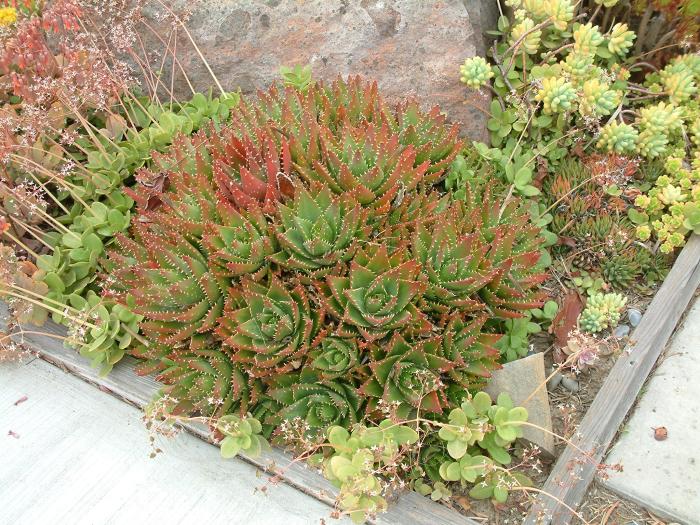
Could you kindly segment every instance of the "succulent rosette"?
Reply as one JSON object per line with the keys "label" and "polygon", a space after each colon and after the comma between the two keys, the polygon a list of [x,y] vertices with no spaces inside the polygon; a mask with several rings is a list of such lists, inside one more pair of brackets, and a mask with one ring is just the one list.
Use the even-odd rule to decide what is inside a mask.
{"label": "succulent rosette", "polygon": [[457,404],[468,389],[473,389],[483,386],[487,378],[491,376],[491,372],[499,367],[500,351],[494,346],[503,335],[482,332],[482,328],[489,317],[484,313],[479,316],[468,320],[458,317],[452,317],[443,331],[442,346],[442,355],[449,360],[459,364],[447,372],[454,388],[449,394],[450,400]]}
{"label": "succulent rosette", "polygon": [[278,386],[269,390],[269,395],[282,406],[276,417],[278,421],[299,419],[305,422],[311,431],[322,431],[333,425],[337,425],[347,428],[359,421],[362,402],[355,388],[351,385],[341,381],[321,380],[312,370],[303,370],[299,376],[291,375],[279,378]]}
{"label": "succulent rosette", "polygon": [[429,225],[421,224],[416,228],[411,245],[412,256],[422,265],[423,273],[427,278],[428,285],[423,295],[425,301],[439,312],[446,312],[451,307],[457,307],[464,312],[482,309],[484,304],[474,298],[477,292],[485,286],[496,276],[496,272],[484,264],[484,257],[488,249],[477,233],[462,235],[453,218],[444,214],[440,219],[431,221]]}
{"label": "succulent rosette", "polygon": [[307,294],[302,285],[298,284],[289,290],[275,277],[271,277],[269,285],[259,284],[247,279],[242,283],[240,289],[231,289],[224,314],[219,320],[218,335],[223,340],[225,345],[233,349],[235,361],[244,364],[251,377],[266,377],[284,374],[301,367],[302,361],[319,329],[319,325],[323,318],[323,312],[310,306]]}
{"label": "succulent rosette", "polygon": [[271,131],[259,128],[252,137],[245,135],[238,137],[232,128],[228,128],[222,133],[211,132],[212,175],[220,193],[238,208],[246,209],[255,206],[261,206],[266,213],[272,213],[276,210],[278,201],[284,196],[291,196],[293,192],[291,181],[291,155],[288,142],[284,139],[277,145]]}
{"label": "succulent rosette", "polygon": [[218,416],[236,411],[243,415],[254,405],[263,388],[260,382],[250,382],[239,365],[232,361],[230,353],[222,349],[207,348],[189,352],[176,353],[171,357],[165,358],[162,363],[168,367],[157,376],[158,380],[168,385],[162,389],[161,394],[166,400],[173,400],[172,412],[176,414],[183,413],[188,414],[197,413],[208,416]]}
{"label": "succulent rosette", "polygon": [[424,284],[418,281],[420,266],[415,260],[408,260],[406,250],[396,250],[391,255],[385,246],[370,245],[358,250],[350,264],[349,277],[332,275],[327,276],[325,281],[317,283],[328,311],[342,323],[338,334],[351,336],[357,332],[369,342],[380,338],[395,330],[403,329],[415,324],[425,322],[425,317],[416,307],[414,302],[425,288]]}
{"label": "succulent rosette", "polygon": [[309,354],[310,364],[324,379],[336,379],[350,374],[360,361],[361,354],[356,341],[351,338],[343,338],[330,336],[322,339],[317,347],[311,350]]}
{"label": "succulent rosette", "polygon": [[308,191],[303,185],[298,183],[293,201],[279,206],[279,220],[276,230],[276,236],[282,249],[270,259],[288,269],[318,275],[328,271],[339,262],[350,260],[359,241],[367,239],[366,213],[351,193],[333,194],[327,186],[314,183]]}
{"label": "succulent rosette", "polygon": [[392,133],[387,126],[381,128],[369,127],[349,127],[343,128],[339,137],[326,128],[319,131],[320,147],[317,158],[310,156],[307,165],[298,164],[297,166],[302,177],[309,181],[315,181],[325,184],[335,193],[351,192],[360,204],[373,208],[375,214],[386,213],[400,192],[415,190],[431,163],[427,160],[416,166],[416,148],[409,146],[401,147],[399,136]]}
{"label": "succulent rosette", "polygon": [[388,343],[372,346],[372,359],[370,364],[371,376],[360,388],[360,392],[372,398],[379,398],[388,405],[395,404],[399,406],[399,414],[405,416],[414,408],[439,414],[448,403],[445,393],[445,385],[442,381],[441,375],[453,369],[457,365],[440,355],[441,337],[421,340],[409,343],[397,332]]}
{"label": "succulent rosette", "polygon": [[182,342],[192,342],[195,335],[212,332],[223,309],[228,282],[218,278],[209,271],[206,255],[192,245],[187,235],[177,231],[168,231],[147,223],[137,223],[133,231],[134,239],[129,239],[124,236],[117,236],[120,251],[111,255],[111,264],[116,267],[110,276],[116,283],[113,293],[114,300],[127,302],[126,297],[131,296],[134,306],[131,311],[146,318],[140,325],[142,332],[152,341],[166,345],[176,345]]}
{"label": "succulent rosette", "polygon": [[213,273],[218,276],[230,278],[248,275],[258,281],[265,273],[269,265],[269,258],[276,250],[275,238],[270,234],[269,225],[261,209],[256,206],[248,210],[238,211],[227,202],[220,202],[217,207],[220,220],[210,222],[205,225],[202,242],[209,255],[209,263]]}
{"label": "succulent rosette", "polygon": [[436,106],[427,111],[422,110],[417,100],[409,99],[394,105],[388,105],[379,92],[377,82],[368,82],[358,76],[345,79],[339,78],[328,85],[318,81],[304,93],[289,87],[283,89],[273,86],[266,92],[259,93],[256,103],[243,100],[232,116],[233,125],[242,133],[248,133],[251,128],[272,125],[295,138],[289,144],[293,162],[304,165],[311,159],[319,159],[318,138],[323,128],[327,128],[335,137],[340,137],[346,128],[351,127],[361,131],[370,127],[377,129],[387,128],[391,135],[396,135],[401,150],[412,147],[415,152],[414,166],[418,167],[427,161],[428,165],[424,178],[426,182],[435,183],[450,165],[464,144],[458,136],[459,130],[456,124],[448,125],[444,113]]}

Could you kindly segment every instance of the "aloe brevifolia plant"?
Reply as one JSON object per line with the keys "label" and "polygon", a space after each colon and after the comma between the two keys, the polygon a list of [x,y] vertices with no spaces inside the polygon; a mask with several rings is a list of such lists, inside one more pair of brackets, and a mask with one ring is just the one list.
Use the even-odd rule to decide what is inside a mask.
{"label": "aloe brevifolia plant", "polygon": [[339,425],[348,429],[360,420],[363,403],[355,388],[346,382],[330,380],[322,380],[311,369],[307,369],[298,374],[280,377],[270,391],[270,396],[281,404],[283,408],[272,418],[277,422],[298,419],[303,420],[312,430],[324,430],[332,425]]}
{"label": "aloe brevifolia plant", "polygon": [[360,392],[370,397],[383,399],[400,404],[400,417],[406,417],[412,407],[439,414],[443,408],[449,405],[440,376],[450,371],[458,364],[440,355],[441,340],[439,336],[429,339],[423,339],[417,342],[409,343],[397,332],[388,343],[381,345],[374,345],[370,350],[372,358],[370,366],[371,372],[370,379],[360,387]]}
{"label": "aloe brevifolia plant", "polygon": [[419,264],[408,258],[406,250],[396,250],[391,256],[387,247],[380,245],[370,245],[366,248],[360,249],[352,260],[347,276],[329,275],[324,282],[317,285],[324,304],[328,310],[340,323],[338,333],[350,336],[359,333],[367,342],[381,338],[394,331],[408,329],[414,326],[420,330],[425,330],[427,321],[415,304],[415,300],[423,291],[425,287],[418,279],[420,268]]}
{"label": "aloe brevifolia plant", "polygon": [[186,351],[162,358],[162,365],[167,367],[157,375],[157,379],[167,385],[163,390],[168,399],[174,400],[170,409],[174,414],[197,411],[215,416],[219,416],[236,411],[246,413],[257,401],[262,386],[260,382],[250,382],[247,376],[240,366],[232,361],[230,353],[222,349],[210,348],[204,348],[192,351]]}
{"label": "aloe brevifolia plant", "polygon": [[337,263],[349,260],[353,255],[360,242],[368,237],[367,211],[363,210],[352,192],[335,196],[327,186],[315,182],[308,191],[303,185],[299,184],[292,201],[288,204],[280,203],[279,208],[279,221],[276,227],[276,236],[282,248],[269,259],[285,268],[318,276],[331,270]]}
{"label": "aloe brevifolia plant", "polygon": [[423,112],[414,100],[390,107],[382,98],[375,84],[356,79],[307,85],[304,91],[274,87],[232,110],[229,126],[177,141],[171,152],[158,158],[159,171],[141,173],[142,186],[133,191],[139,210],[133,221],[134,240],[123,240],[110,255],[115,300],[135,303],[134,312],[142,316],[141,331],[156,344],[138,353],[149,359],[143,369],[159,371],[179,409],[213,413],[250,411],[267,431],[285,420],[300,419],[311,432],[333,425],[349,426],[365,417],[376,418],[387,405],[403,416],[419,410],[437,416],[461,403],[498,365],[497,334],[491,332],[499,318],[516,316],[542,302],[537,286],[543,277],[536,268],[541,239],[517,203],[503,204],[486,190],[458,201],[443,192],[439,180],[462,146],[455,127],[448,127],[438,110]]}
{"label": "aloe brevifolia plant", "polygon": [[272,277],[269,287],[249,281],[243,281],[240,290],[232,290],[217,333],[225,345],[234,349],[236,361],[244,363],[252,377],[264,377],[272,375],[281,375],[301,367],[303,360],[319,331],[319,326],[323,319],[323,310],[312,309],[303,286],[285,287],[276,277]]}

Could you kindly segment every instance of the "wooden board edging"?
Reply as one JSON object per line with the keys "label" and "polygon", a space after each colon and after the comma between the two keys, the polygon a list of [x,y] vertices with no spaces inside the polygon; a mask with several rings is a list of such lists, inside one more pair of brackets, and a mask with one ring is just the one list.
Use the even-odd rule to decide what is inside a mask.
{"label": "wooden board edging", "polygon": [[630,342],[616,362],[585,415],[572,442],[588,455],[583,454],[571,446],[567,447],[559,457],[542,490],[544,494],[537,496],[523,524],[528,525],[562,525],[570,523],[575,517],[566,506],[577,509],[584,497],[610,444],[635,401],[650,372],[663,352],[679,320],[686,309],[700,282],[700,235],[693,235],[682,250],[669,273],[644,314],[640,323],[631,335]]}
{"label": "wooden board edging", "polygon": [[[134,372],[135,359],[127,356],[119,362],[107,376],[101,377],[96,369],[92,368],[87,360],[74,351],[63,346],[62,341],[48,335],[28,334],[23,339],[42,359],[76,376],[106,392],[141,409],[151,401],[161,385],[149,376],[139,376]],[[294,462],[292,457],[279,449],[273,448],[258,458],[252,458],[242,455],[238,457],[299,490],[329,505],[329,515],[338,490],[318,472],[309,468],[302,462]],[[388,511],[367,522],[378,525],[481,525],[475,521],[412,491],[401,494],[397,501],[389,503]],[[187,431],[211,444],[210,434],[205,425],[197,424],[182,425]],[[65,335],[67,329],[48,320],[40,330],[46,334]],[[7,306],[0,302],[0,324],[4,325],[7,318]]]}

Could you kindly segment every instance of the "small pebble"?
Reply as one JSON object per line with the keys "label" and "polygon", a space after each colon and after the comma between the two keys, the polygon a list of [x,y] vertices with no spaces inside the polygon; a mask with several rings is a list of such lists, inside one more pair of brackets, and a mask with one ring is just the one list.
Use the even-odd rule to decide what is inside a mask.
{"label": "small pebble", "polygon": [[[550,391],[553,391],[561,382],[563,377],[561,373],[557,371],[549,380],[547,383],[547,386]],[[551,370],[550,373],[551,375]]]}
{"label": "small pebble", "polygon": [[579,382],[567,376],[563,376],[561,381],[561,385],[568,390],[572,392],[578,392],[580,388]]}
{"label": "small pebble", "polygon": [[620,325],[615,328],[615,329],[613,333],[614,337],[618,338],[619,339],[623,338],[629,335],[630,331],[630,326],[628,325]]}
{"label": "small pebble", "polygon": [[637,309],[633,308],[629,308],[627,312],[628,318],[630,323],[632,327],[637,327],[641,321],[642,317],[642,313]]}

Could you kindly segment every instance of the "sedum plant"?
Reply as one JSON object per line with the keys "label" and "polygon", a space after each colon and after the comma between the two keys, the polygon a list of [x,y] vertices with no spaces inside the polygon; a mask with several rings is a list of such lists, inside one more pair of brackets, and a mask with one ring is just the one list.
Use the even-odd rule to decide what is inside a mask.
{"label": "sedum plant", "polygon": [[[639,54],[637,36],[628,23],[617,20],[621,11],[614,8],[603,17],[597,16],[604,5],[588,6],[567,0],[511,0],[506,3],[512,8],[512,17],[500,16],[497,33],[501,38],[490,50],[491,66],[481,57],[468,58],[461,67],[461,81],[473,90],[486,86],[496,95],[490,106],[491,117],[488,123],[492,146],[506,149],[506,162],[499,174],[520,194],[531,197],[539,192],[532,190],[533,170],[529,166],[536,160],[553,173],[570,148],[590,149],[594,146],[601,150],[622,154],[639,155],[647,159],[664,158],[678,148],[684,148],[692,143],[693,129],[698,116],[697,104],[699,73],[696,56],[689,54],[677,56],[659,70],[629,56]],[[649,6],[641,21],[642,38],[646,37],[648,18],[654,10]],[[495,156],[484,145],[480,150],[489,157]],[[531,153],[522,160],[518,148]],[[640,72],[647,69],[653,70],[644,77]],[[679,10],[673,16],[682,17]]]}
{"label": "sedum plant", "polygon": [[253,417],[239,417],[233,414],[223,416],[217,420],[215,429],[224,436],[220,442],[221,456],[226,459],[236,457],[240,452],[252,457],[260,456],[262,450],[268,447],[267,441],[261,434],[262,430],[262,426],[260,422]]}
{"label": "sedum plant", "polygon": [[507,470],[500,466],[510,464],[511,458],[507,450],[517,438],[522,437],[522,423],[527,421],[528,414],[525,408],[514,407],[509,395],[501,393],[493,406],[490,396],[484,392],[479,392],[472,398],[465,401],[450,412],[448,422],[441,427],[438,433],[439,438],[445,442],[450,459],[442,463],[439,469],[440,476],[446,481],[459,482],[463,485],[473,484],[469,494],[476,499],[485,499],[492,498],[501,504],[507,500],[509,487],[525,485],[532,483],[522,474]]}
{"label": "sedum plant", "polygon": [[627,302],[627,298],[618,293],[595,293],[587,299],[586,307],[583,311],[579,320],[579,324],[584,331],[591,333],[596,333],[608,329],[612,329],[616,327],[620,319],[624,307]]}
{"label": "sedum plant", "polygon": [[387,509],[387,502],[384,496],[384,486],[386,482],[378,474],[384,468],[401,459],[401,448],[416,444],[420,435],[410,426],[395,424],[389,419],[383,421],[377,426],[356,425],[351,432],[341,426],[330,426],[326,433],[330,451],[310,457],[311,464],[320,464],[325,477],[340,489],[338,503],[341,510],[349,515],[354,523],[363,523],[368,516]]}
{"label": "sedum plant", "polygon": [[[477,389],[498,365],[498,320],[517,318],[542,304],[539,231],[515,200],[504,204],[487,189],[474,188],[458,200],[442,193],[440,183],[463,146],[438,109],[423,112],[414,100],[389,107],[374,84],[355,79],[310,84],[305,91],[276,87],[231,109],[230,124],[220,129],[210,125],[191,137],[180,137],[168,152],[153,159],[157,169],[140,172],[140,184],[129,192],[137,206],[129,236],[119,235],[106,263],[109,272],[103,296],[142,317],[139,328],[151,345],[136,352],[148,360],[144,370],[158,370],[168,381],[167,391],[182,412],[257,414],[263,427],[301,420],[308,434],[317,434],[332,424],[347,428],[365,418],[377,420],[387,406],[402,417],[427,412],[437,416],[460,403],[468,391]],[[211,397],[222,403],[203,402]]]}
{"label": "sedum plant", "polygon": [[664,164],[665,173],[657,178],[654,184],[646,194],[639,195],[635,200],[636,209],[629,210],[629,217],[637,226],[636,233],[639,240],[646,241],[653,235],[660,243],[661,253],[669,253],[684,244],[687,236],[692,233],[700,233],[700,160],[700,156],[696,151],[693,163],[689,166],[682,156],[670,156]]}

